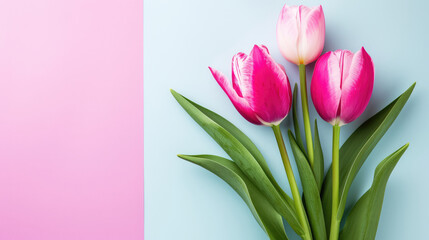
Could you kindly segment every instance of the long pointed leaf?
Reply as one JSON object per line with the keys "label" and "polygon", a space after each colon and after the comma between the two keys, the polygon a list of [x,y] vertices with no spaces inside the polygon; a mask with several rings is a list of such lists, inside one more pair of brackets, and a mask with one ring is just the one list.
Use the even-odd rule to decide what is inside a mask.
{"label": "long pointed leaf", "polygon": [[302,235],[303,231],[296,215],[294,205],[290,197],[286,198],[280,193],[278,191],[266,174],[262,167],[249,150],[235,137],[228,131],[198,109],[195,105],[178,93],[173,90],[170,90],[177,101],[194,120],[215,140],[239,167],[243,172],[258,188],[268,199],[275,208],[287,221],[297,234]]}
{"label": "long pointed leaf", "polygon": [[346,220],[345,226],[340,235],[340,239],[346,240],[350,239],[361,240],[374,240],[376,235],[377,229],[382,207],[386,185],[390,175],[399,160],[408,147],[408,144],[406,144],[381,162],[377,167],[375,171],[374,178],[371,188],[362,196],[353,208]]}
{"label": "long pointed leaf", "polygon": [[297,114],[297,102],[298,86],[296,82],[293,91],[292,111],[293,120],[294,130],[296,141],[298,145],[301,149],[304,154],[306,154],[302,139],[299,124]]}
{"label": "long pointed leaf", "polygon": [[[341,220],[344,210],[349,189],[359,170],[371,152],[399,114],[402,109],[409,98],[414,88],[415,83],[396,99],[382,110],[362,124],[347,140],[340,149],[340,178],[339,201],[339,207],[337,221]],[[330,169],[325,178],[322,189],[322,201],[324,210],[325,222],[328,230],[330,228],[332,200],[332,174]]]}
{"label": "long pointed leaf", "polygon": [[324,175],[324,160],[323,153],[320,141],[318,129],[317,120],[315,120],[315,125],[314,150],[314,163],[313,170],[314,174],[317,184],[319,192],[321,191]]}
{"label": "long pointed leaf", "polygon": [[305,200],[305,204],[314,239],[317,240],[326,240],[327,238],[325,227],[322,204],[321,201],[318,187],[311,168],[309,164],[307,159],[301,150],[293,136],[291,131],[289,130],[288,134],[291,146],[295,159],[298,169],[304,193]]}
{"label": "long pointed leaf", "polygon": [[267,176],[276,188],[278,192],[282,195],[285,200],[290,202],[290,204],[293,204],[293,200],[283,191],[274,178],[262,154],[248,136],[243,133],[243,132],[230,122],[221,116],[214,112],[192,101],[185,97],[184,97],[187,101],[193,105],[204,114],[212,120],[218,124],[233,135],[253,156],[258,162],[261,167]]}
{"label": "long pointed leaf", "polygon": [[283,226],[282,218],[265,197],[244,174],[235,163],[227,159],[218,156],[208,155],[178,155],[179,157],[201,166],[214,173],[226,182],[238,193],[248,206],[256,220],[264,231],[266,232],[270,239],[279,240],[288,239]]}

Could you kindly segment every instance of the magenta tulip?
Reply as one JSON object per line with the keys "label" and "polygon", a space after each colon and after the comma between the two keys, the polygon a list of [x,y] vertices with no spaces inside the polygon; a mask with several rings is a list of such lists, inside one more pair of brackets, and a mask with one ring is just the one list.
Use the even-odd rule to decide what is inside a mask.
{"label": "magenta tulip", "polygon": [[325,38],[325,20],[323,10],[321,6],[312,7],[312,8],[305,6],[289,6],[285,5],[282,10],[277,23],[277,40],[279,48],[283,56],[289,61],[298,65],[303,64],[305,65],[314,61],[319,57],[323,50]]}
{"label": "magenta tulip", "polygon": [[287,115],[290,109],[292,100],[291,90],[288,78],[283,67],[276,63],[271,57],[268,50],[265,46],[259,46],[255,45],[249,56],[244,53],[239,53],[234,56],[232,60],[232,84],[228,80],[221,72],[209,67],[214,77],[218,83],[225,92],[235,107],[242,116],[250,122],[259,125],[265,125],[269,126],[278,125]]}
{"label": "magenta tulip", "polygon": [[314,105],[317,111],[322,118],[333,125],[343,125],[351,122],[361,115],[368,103],[372,93],[374,81],[374,66],[371,58],[363,47],[354,54],[347,50],[339,50],[332,52],[328,52],[319,58],[316,63],[311,84],[311,94]]}

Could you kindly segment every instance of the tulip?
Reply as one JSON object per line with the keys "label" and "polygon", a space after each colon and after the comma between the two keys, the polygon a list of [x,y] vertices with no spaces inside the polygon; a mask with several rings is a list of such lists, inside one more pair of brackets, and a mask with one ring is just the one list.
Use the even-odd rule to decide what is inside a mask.
{"label": "tulip", "polygon": [[315,7],[299,6],[289,6],[285,5],[282,10],[277,23],[277,40],[280,51],[287,60],[298,65],[299,65],[300,80],[301,100],[303,113],[304,127],[309,161],[312,168],[314,167],[314,156],[313,143],[311,129],[308,106],[306,78],[306,73],[305,66],[314,61],[319,57],[323,49],[325,38],[325,22],[323,10],[320,5]]}
{"label": "tulip", "polygon": [[347,50],[339,50],[332,52],[325,53],[317,62],[315,67],[311,84],[311,94],[314,105],[321,118],[333,125],[343,125],[353,121],[362,114],[368,103],[372,93],[374,81],[374,66],[371,58],[363,47],[354,54]]}
{"label": "tulip", "polygon": [[287,153],[279,125],[287,115],[291,107],[292,99],[292,94],[288,78],[283,67],[275,62],[271,57],[268,50],[265,46],[261,46],[255,45],[249,55],[243,53],[239,53],[234,56],[232,60],[232,86],[223,74],[216,70],[209,67],[214,77],[231,101],[240,114],[250,122],[259,125],[271,126],[275,136],[294,200],[295,207],[299,214],[299,221],[305,229],[301,236],[305,239],[311,239],[311,231],[305,213],[301,197]]}
{"label": "tulip", "polygon": [[289,61],[298,65],[302,64],[306,65],[316,60],[322,52],[324,46],[325,36],[325,21],[322,6],[311,7],[303,6],[289,6],[285,5],[282,10],[277,23],[277,39],[278,45],[283,56]]}
{"label": "tulip", "polygon": [[270,126],[277,125],[287,116],[291,107],[292,99],[291,89],[288,78],[283,67],[276,63],[270,55],[268,49],[264,46],[259,46],[255,45],[249,55],[243,53],[239,53],[234,56],[232,60],[232,85],[222,73],[210,67],[209,68],[213,76],[224,91],[240,114],[246,119],[253,124]]}
{"label": "tulip", "polygon": [[354,54],[347,50],[338,50],[333,52],[329,52],[320,57],[316,64],[313,75],[311,86],[311,94],[315,108],[322,118],[333,125],[332,164],[332,208],[331,219],[330,240],[338,240],[339,228],[341,220],[342,212],[338,213],[339,199],[339,177],[340,173],[339,162],[339,154],[340,126],[351,122],[361,115],[368,103],[372,93],[374,81],[374,66],[371,58],[363,47]]}

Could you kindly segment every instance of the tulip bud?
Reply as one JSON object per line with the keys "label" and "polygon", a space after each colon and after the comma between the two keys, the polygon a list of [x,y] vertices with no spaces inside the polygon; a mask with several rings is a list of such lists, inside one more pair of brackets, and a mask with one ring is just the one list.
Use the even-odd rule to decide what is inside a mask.
{"label": "tulip bud", "polygon": [[271,126],[279,124],[287,115],[290,109],[292,100],[291,90],[288,78],[283,68],[272,59],[266,47],[255,45],[249,55],[243,53],[239,53],[234,56],[232,60],[232,85],[224,75],[218,71],[209,67],[212,74],[238,111],[245,119],[254,124]]}
{"label": "tulip bud", "polygon": [[316,63],[311,84],[311,94],[314,105],[321,118],[333,125],[343,125],[353,121],[362,114],[368,103],[372,93],[374,81],[374,68],[372,60],[363,47],[359,51],[354,54],[347,50],[339,50],[332,52],[328,52],[321,56]]}
{"label": "tulip bud", "polygon": [[321,6],[312,7],[312,8],[305,6],[289,6],[285,5],[282,10],[277,23],[277,39],[278,45],[283,56],[289,61],[298,65],[302,64],[306,65],[316,60],[322,52],[324,46],[325,36],[325,22],[323,10]]}

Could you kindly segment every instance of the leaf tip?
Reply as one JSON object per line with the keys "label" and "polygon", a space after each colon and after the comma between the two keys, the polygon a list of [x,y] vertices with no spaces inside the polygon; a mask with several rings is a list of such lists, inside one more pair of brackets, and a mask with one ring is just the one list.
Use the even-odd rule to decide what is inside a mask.
{"label": "leaf tip", "polygon": [[402,147],[406,149],[408,148],[410,143],[409,142],[407,143]]}
{"label": "leaf tip", "polygon": [[412,92],[414,90],[416,83],[415,81],[409,88],[408,90]]}
{"label": "leaf tip", "polygon": [[288,136],[291,143],[294,142],[295,144],[296,141],[294,136],[291,130],[289,128],[288,131]]}
{"label": "leaf tip", "polygon": [[174,90],[170,88],[170,91],[174,98],[178,101],[179,101],[179,99],[183,98],[183,96]]}

